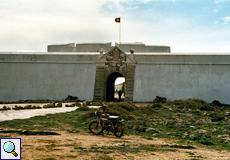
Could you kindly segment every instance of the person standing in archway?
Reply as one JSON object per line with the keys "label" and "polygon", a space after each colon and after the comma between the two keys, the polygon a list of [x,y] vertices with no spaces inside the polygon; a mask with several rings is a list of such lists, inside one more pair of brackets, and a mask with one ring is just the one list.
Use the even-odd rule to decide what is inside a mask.
{"label": "person standing in archway", "polygon": [[122,91],[120,89],[118,92],[119,98],[119,103],[121,101]]}

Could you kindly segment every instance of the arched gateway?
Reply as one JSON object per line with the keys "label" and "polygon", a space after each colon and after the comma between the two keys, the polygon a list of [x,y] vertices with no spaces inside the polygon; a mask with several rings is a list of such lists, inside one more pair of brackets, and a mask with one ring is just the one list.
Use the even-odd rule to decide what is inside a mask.
{"label": "arched gateway", "polygon": [[134,81],[136,62],[133,60],[132,55],[128,55],[115,46],[115,47],[105,54],[102,54],[102,57],[97,60],[96,65],[97,65],[96,70],[95,84],[94,93],[94,99],[95,101],[100,100],[113,101],[114,99],[114,83],[117,77],[123,77],[126,79],[125,100],[126,101],[133,101],[133,95]]}
{"label": "arched gateway", "polygon": [[106,101],[114,101],[114,93],[115,89],[114,85],[115,81],[118,77],[124,77],[121,73],[117,72],[113,72],[115,73],[111,73],[108,77],[106,81]]}

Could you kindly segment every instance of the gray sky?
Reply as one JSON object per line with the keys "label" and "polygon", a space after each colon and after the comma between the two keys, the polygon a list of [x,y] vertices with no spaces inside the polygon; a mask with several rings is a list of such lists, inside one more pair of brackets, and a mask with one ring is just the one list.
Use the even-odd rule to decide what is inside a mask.
{"label": "gray sky", "polygon": [[46,52],[48,44],[61,43],[101,42],[118,42],[119,38],[119,24],[114,21],[115,18],[121,16],[121,25],[122,31],[121,42],[143,42],[149,45],[170,45],[172,52],[230,52],[230,0],[134,0],[42,0],[0,0],[0,51],[31,51]]}

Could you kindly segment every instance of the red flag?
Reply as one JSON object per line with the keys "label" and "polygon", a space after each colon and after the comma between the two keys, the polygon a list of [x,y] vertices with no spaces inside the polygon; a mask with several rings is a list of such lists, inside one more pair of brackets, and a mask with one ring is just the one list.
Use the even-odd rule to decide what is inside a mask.
{"label": "red flag", "polygon": [[121,22],[121,18],[115,18],[115,22],[120,23]]}

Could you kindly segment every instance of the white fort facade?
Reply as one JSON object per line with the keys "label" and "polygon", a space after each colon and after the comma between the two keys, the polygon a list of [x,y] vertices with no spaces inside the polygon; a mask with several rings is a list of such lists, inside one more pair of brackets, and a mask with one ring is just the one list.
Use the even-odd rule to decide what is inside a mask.
{"label": "white fort facade", "polygon": [[130,44],[124,43],[116,43],[114,47],[109,43],[88,43],[76,44],[72,43],[70,44],[64,44],[48,45],[48,52],[34,52],[30,53],[24,52],[0,52],[0,101],[35,100],[41,100],[45,99],[56,100],[64,100],[68,95],[77,96],[79,99],[91,101],[95,100],[110,101],[114,101],[114,83],[117,77],[125,77],[125,101],[144,102],[151,102],[157,95],[168,98],[169,100],[182,99],[202,99],[208,102],[215,100],[230,104],[230,53],[170,53],[170,46],[148,46],[143,43],[134,43]]}

